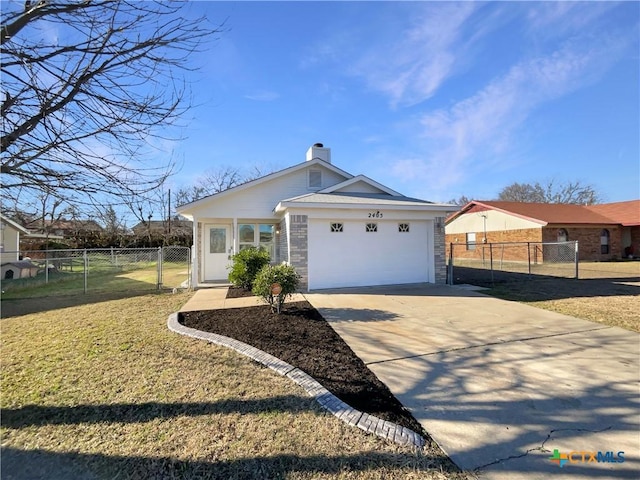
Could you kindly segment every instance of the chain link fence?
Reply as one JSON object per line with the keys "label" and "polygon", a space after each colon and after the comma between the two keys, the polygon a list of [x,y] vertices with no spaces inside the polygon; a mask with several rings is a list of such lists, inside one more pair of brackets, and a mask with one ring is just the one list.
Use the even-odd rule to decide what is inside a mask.
{"label": "chain link fence", "polygon": [[448,284],[469,284],[483,286],[491,286],[497,283],[517,282],[526,279],[545,277],[555,277],[578,278],[578,242],[573,240],[568,242],[517,242],[485,243],[451,243],[447,245],[448,253]]}
{"label": "chain link fence", "polygon": [[93,293],[129,292],[134,293],[190,288],[191,251],[189,247],[175,246],[153,248],[127,248],[40,250],[16,252],[2,252],[2,299],[47,297],[51,296]]}

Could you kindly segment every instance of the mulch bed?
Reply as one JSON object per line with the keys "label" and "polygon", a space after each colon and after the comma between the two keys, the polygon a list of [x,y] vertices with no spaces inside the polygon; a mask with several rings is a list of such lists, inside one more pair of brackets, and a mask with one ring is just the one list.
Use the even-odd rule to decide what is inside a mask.
{"label": "mulch bed", "polygon": [[226,299],[241,298],[254,296],[252,292],[243,288],[239,287],[231,286],[233,287],[229,287],[227,292]]}
{"label": "mulch bed", "polygon": [[246,343],[277,357],[309,374],[340,399],[354,408],[409,428],[429,439],[427,434],[415,419],[330,326],[317,310],[305,301],[285,304],[281,315],[271,313],[268,304],[241,308],[180,313],[179,320],[185,326],[230,337]]}

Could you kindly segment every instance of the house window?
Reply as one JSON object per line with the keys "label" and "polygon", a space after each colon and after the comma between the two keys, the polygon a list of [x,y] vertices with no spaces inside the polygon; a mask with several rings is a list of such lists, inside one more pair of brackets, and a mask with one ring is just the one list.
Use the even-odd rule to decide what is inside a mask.
{"label": "house window", "polygon": [[467,233],[466,236],[466,250],[471,251],[475,250],[476,248],[476,236],[475,232],[471,233]]}
{"label": "house window", "polygon": [[603,229],[601,232],[600,236],[601,254],[609,254],[609,247],[610,233],[607,229]]}
{"label": "house window", "polygon": [[560,242],[567,242],[568,240],[568,233],[566,229],[562,228],[558,230],[557,235],[557,241]]}
{"label": "house window", "polygon": [[398,226],[398,232],[404,233],[408,233],[410,231],[408,223],[399,223]]}
{"label": "house window", "polygon": [[330,226],[331,232],[343,232],[343,223],[331,223]]}
{"label": "house window", "polygon": [[308,184],[310,189],[317,189],[321,188],[322,184],[322,171],[320,170],[310,169],[308,175]]}
{"label": "house window", "polygon": [[259,247],[263,248],[269,252],[271,259],[275,258],[274,253],[275,244],[274,240],[275,234],[275,225],[271,224],[238,224],[238,231],[239,249],[241,250],[252,247]]}
{"label": "house window", "polygon": [[377,232],[377,224],[375,223],[367,223],[366,226],[366,232]]}

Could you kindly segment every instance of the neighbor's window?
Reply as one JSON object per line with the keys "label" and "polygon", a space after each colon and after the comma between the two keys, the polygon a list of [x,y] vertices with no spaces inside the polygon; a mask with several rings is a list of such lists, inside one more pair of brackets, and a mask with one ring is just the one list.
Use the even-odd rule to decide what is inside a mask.
{"label": "neighbor's window", "polygon": [[330,226],[331,232],[343,232],[343,224],[341,223],[331,223]]}
{"label": "neighbor's window", "polygon": [[600,239],[601,250],[601,254],[609,254],[609,247],[610,233],[607,229],[603,229],[601,232]]}
{"label": "neighbor's window", "polygon": [[366,232],[377,232],[377,224],[375,223],[367,223],[366,226]]}
{"label": "neighbor's window", "polygon": [[410,231],[408,223],[399,223],[398,226],[398,232],[406,233]]}
{"label": "neighbor's window", "polygon": [[471,233],[467,233],[466,236],[466,249],[469,250],[475,250],[476,246],[476,236],[475,232]]}
{"label": "neighbor's window", "polygon": [[322,184],[322,172],[323,171],[319,170],[310,169],[309,172],[308,176],[309,184],[309,188],[321,188]]}
{"label": "neighbor's window", "polygon": [[567,242],[568,240],[568,233],[566,229],[562,228],[558,230],[557,235],[557,241],[560,242]]}

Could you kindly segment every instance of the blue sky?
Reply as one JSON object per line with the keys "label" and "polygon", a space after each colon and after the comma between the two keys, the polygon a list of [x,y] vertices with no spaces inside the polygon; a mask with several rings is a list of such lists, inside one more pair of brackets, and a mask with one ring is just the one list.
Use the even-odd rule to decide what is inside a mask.
{"label": "blue sky", "polygon": [[317,141],[332,149],[333,164],[351,173],[366,175],[406,195],[433,201],[446,201],[463,195],[478,199],[494,199],[501,188],[513,182],[578,180],[596,187],[608,203],[640,197],[640,78],[640,4],[636,2],[488,2],[199,2],[191,5],[192,14],[205,13],[214,25],[225,21],[224,30],[206,51],[191,60],[202,68],[192,76],[194,107],[183,140],[170,145],[166,152],[183,162],[183,169],[172,180],[173,185],[189,184],[199,173],[224,165],[280,169],[302,162],[307,148]]}

